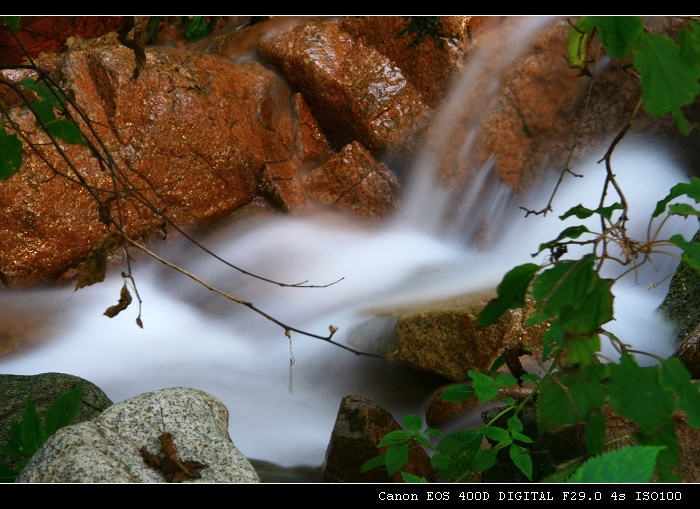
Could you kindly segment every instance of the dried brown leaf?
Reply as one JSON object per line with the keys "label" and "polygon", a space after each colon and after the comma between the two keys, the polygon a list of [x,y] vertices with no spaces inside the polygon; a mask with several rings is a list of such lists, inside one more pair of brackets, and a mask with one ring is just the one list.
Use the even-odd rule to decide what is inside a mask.
{"label": "dried brown leaf", "polygon": [[106,272],[108,249],[112,239],[110,235],[97,244],[88,255],[85,261],[80,267],[78,271],[78,277],[75,288],[76,290],[88,286],[104,281]]}
{"label": "dried brown leaf", "polygon": [[132,301],[132,297],[125,282],[122,288],[120,293],[120,297],[118,302],[115,306],[111,306],[103,313],[110,318],[117,316],[120,312],[126,309]]}

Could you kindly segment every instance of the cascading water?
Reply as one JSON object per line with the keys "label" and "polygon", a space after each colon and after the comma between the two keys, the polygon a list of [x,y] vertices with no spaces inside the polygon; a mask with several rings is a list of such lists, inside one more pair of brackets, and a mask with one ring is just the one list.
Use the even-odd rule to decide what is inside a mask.
{"label": "cascading water", "polygon": [[[44,342],[0,360],[0,372],[18,374],[61,372],[82,376],[101,387],[114,402],[148,391],[176,385],[205,390],[220,399],[229,408],[231,439],[246,456],[283,465],[321,465],[342,396],[353,394],[369,396],[398,415],[421,412],[427,397],[443,380],[374,358],[359,357],[327,343],[293,333],[290,340],[279,327],[247,309],[222,298],[154,262],[138,262],[134,272],[143,302],[144,330],[137,328],[128,310],[112,320],[101,315],[114,300],[123,282],[117,276],[74,293],[69,289],[2,295],[2,308],[18,324],[42,319]],[[341,327],[334,339],[343,343],[347,332],[374,308],[449,297],[494,288],[508,269],[531,259],[540,243],[551,240],[567,225],[556,219],[565,209],[581,202],[594,209],[599,199],[603,169],[592,161],[578,169],[587,176],[568,183],[558,194],[553,215],[525,218],[502,187],[489,184],[488,167],[483,172],[483,185],[470,189],[489,218],[500,214],[498,240],[486,248],[471,245],[452,229],[442,229],[443,204],[450,200],[425,170],[433,165],[437,153],[427,153],[417,160],[417,170],[400,216],[384,224],[366,224],[345,215],[318,209],[293,217],[265,217],[249,228],[233,225],[207,235],[203,240],[210,249],[245,270],[288,284],[304,280],[319,286],[344,278],[328,288],[282,288],[241,275],[186,246],[170,247],[165,256],[201,278],[249,302],[284,323],[323,335],[330,324]],[[653,312],[665,295],[665,284],[650,292],[645,284],[660,282],[674,270],[673,259],[657,261],[658,271],[646,269],[637,282],[632,276],[615,286],[617,321],[609,328],[640,349],[667,356],[672,349],[670,328]],[[682,169],[670,168],[667,154],[622,142],[613,163],[633,209],[631,217],[638,236],[645,236],[644,219],[672,185],[686,178]],[[521,48],[546,21],[538,20],[511,43]],[[548,189],[526,198],[534,209],[546,201]],[[667,226],[683,228],[688,239],[694,232],[691,222]],[[458,88],[451,101],[468,99],[469,94]],[[462,217],[474,219],[475,209],[459,209]],[[478,72],[476,57],[467,72]],[[467,139],[462,152],[468,157],[470,143]],[[509,65],[503,60],[499,73]],[[460,220],[463,229],[470,221]]]}

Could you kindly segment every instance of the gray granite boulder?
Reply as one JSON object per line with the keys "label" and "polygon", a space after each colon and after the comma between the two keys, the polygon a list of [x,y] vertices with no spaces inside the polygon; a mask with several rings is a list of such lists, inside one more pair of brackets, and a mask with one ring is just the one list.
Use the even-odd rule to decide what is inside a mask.
{"label": "gray granite boulder", "polygon": [[[249,461],[233,444],[228,433],[228,410],[219,400],[207,393],[192,388],[169,388],[143,394],[111,406],[94,420],[62,428],[40,448],[17,478],[17,482],[51,482],[110,483],[114,482],[145,483],[174,482],[238,483],[259,482],[259,477]],[[167,444],[171,444],[176,455],[168,460]],[[178,468],[178,461],[186,468]]]}

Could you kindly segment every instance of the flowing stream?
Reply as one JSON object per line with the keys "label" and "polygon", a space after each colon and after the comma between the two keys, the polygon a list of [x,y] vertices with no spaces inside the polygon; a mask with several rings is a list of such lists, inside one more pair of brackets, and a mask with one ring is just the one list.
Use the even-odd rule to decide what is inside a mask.
{"label": "flowing stream", "polygon": [[[74,292],[69,288],[2,296],[3,319],[36,326],[43,341],[19,353],[0,359],[0,372],[15,374],[62,372],[80,376],[98,385],[115,402],[155,389],[178,386],[199,388],[219,398],[230,410],[230,435],[244,455],[285,466],[322,464],[341,399],[350,394],[369,396],[399,416],[409,412],[421,414],[427,396],[445,380],[371,357],[358,356],[323,341],[293,333],[290,340],[279,327],[242,306],[238,306],[154,262],[137,262],[134,273],[143,302],[144,329],[137,328],[131,308],[112,320],[102,315],[105,308],[115,303],[123,281],[115,274],[103,283]],[[244,270],[290,284],[305,280],[319,286],[344,278],[328,288],[282,288],[244,276],[183,245],[169,246],[163,254],[203,279],[249,302],[286,324],[323,335],[331,324],[340,327],[334,339],[345,344],[354,326],[371,317],[371,309],[452,297],[495,287],[507,270],[521,263],[543,261],[546,255],[532,258],[540,243],[553,239],[566,225],[556,217],[578,202],[596,209],[604,169],[593,160],[578,169],[587,176],[567,183],[554,201],[555,214],[525,218],[518,204],[542,208],[550,190],[545,189],[517,204],[503,187],[492,183],[486,166],[481,184],[474,184],[461,215],[478,221],[478,212],[499,218],[497,242],[483,249],[464,241],[465,235],[440,226],[445,193],[429,177],[435,154],[426,152],[417,162],[401,214],[382,224],[370,224],[320,208],[297,216],[263,218],[250,227],[235,223],[202,237],[208,247]],[[617,321],[609,328],[639,349],[667,356],[673,348],[671,328],[653,313],[663,297],[676,262],[659,258],[657,268],[614,285]],[[633,209],[632,226],[643,238],[646,226],[644,219],[673,184],[687,179],[685,169],[673,167],[665,151],[623,141],[613,163]],[[517,36],[528,40],[546,20],[539,20]],[[459,87],[450,100],[463,104],[471,96]],[[679,223],[689,239],[697,224]],[[480,72],[479,59],[475,58],[466,73]],[[472,197],[480,196],[478,211],[468,208]],[[475,222],[470,219],[462,222],[463,229]],[[661,283],[651,291],[648,283]]]}

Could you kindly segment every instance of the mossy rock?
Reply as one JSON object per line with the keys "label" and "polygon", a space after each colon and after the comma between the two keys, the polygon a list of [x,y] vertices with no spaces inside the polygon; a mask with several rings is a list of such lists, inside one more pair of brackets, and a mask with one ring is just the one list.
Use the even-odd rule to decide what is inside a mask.
{"label": "mossy rock", "polygon": [[[696,270],[688,264],[682,261],[672,279],[667,296],[658,310],[671,321],[677,329],[677,343],[682,342],[700,323],[700,276]],[[700,229],[693,238],[693,242],[700,242]]]}
{"label": "mossy rock", "polygon": [[[113,403],[100,388],[88,381],[76,376],[58,373],[45,373],[36,375],[0,375],[0,445],[5,446],[10,440],[10,426],[12,421],[21,421],[28,395],[31,397],[39,415],[43,417],[48,406],[58,397],[83,383],[83,394],[82,401],[74,423],[92,420]],[[13,468],[19,463],[20,458],[0,455],[0,462]]]}

